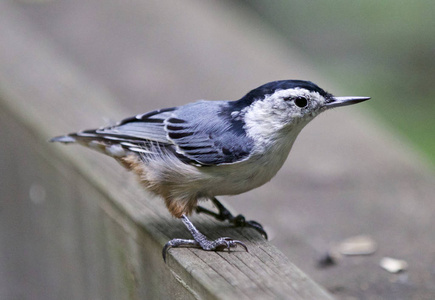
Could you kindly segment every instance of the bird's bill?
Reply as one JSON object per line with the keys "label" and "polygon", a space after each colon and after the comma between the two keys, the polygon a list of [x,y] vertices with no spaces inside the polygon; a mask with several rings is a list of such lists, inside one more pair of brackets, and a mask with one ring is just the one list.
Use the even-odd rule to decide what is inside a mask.
{"label": "bird's bill", "polygon": [[326,103],[326,107],[329,108],[339,107],[344,106],[350,105],[362,102],[370,99],[370,97],[355,97],[349,96],[351,97],[333,97],[329,99]]}

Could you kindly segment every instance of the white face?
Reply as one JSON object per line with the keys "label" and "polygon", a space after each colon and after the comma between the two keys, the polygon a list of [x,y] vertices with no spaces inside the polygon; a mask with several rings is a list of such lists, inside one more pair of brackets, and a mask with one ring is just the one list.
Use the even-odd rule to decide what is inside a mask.
{"label": "white face", "polygon": [[247,134],[256,139],[270,139],[284,134],[294,128],[297,133],[298,131],[322,111],[326,110],[325,104],[326,100],[323,96],[316,92],[301,88],[278,90],[274,93],[270,95],[266,95],[264,99],[256,101],[241,111],[239,115],[244,115],[246,126]]}

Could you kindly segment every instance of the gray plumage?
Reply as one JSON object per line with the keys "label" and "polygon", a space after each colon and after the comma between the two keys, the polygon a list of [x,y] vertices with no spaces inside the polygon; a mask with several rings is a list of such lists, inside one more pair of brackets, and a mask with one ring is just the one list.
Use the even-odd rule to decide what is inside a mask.
{"label": "gray plumage", "polygon": [[118,144],[128,151],[139,153],[152,144],[156,145],[177,155],[182,161],[198,165],[218,165],[239,162],[248,157],[253,144],[252,138],[246,137],[246,132],[241,126],[237,127],[228,121],[231,117],[228,113],[230,106],[228,101],[200,101],[183,106],[162,110],[158,110],[126,119],[113,126],[93,130],[89,130],[55,138],[50,141],[68,143],[76,141],[98,141],[108,146]]}
{"label": "gray plumage", "polygon": [[[239,194],[260,186],[270,180],[278,171],[285,161],[296,138],[303,127],[321,112],[331,108],[357,103],[370,99],[366,97],[335,97],[311,82],[296,80],[282,80],[268,83],[253,90],[237,101],[200,101],[177,107],[157,110],[125,119],[115,125],[53,138],[52,142],[72,143],[77,142],[88,147],[98,150],[113,157],[138,175],[142,184],[149,190],[162,197],[172,215],[181,218],[195,239],[183,242],[187,245],[197,244],[207,250],[218,249],[223,246],[230,248],[244,243],[226,238],[211,242],[199,233],[186,217],[196,208],[220,219],[227,219],[235,224],[253,227],[263,234],[267,235],[259,223],[232,216],[217,200],[214,196]],[[196,206],[199,199],[210,199],[219,209],[219,215]],[[176,239],[169,242],[164,249],[164,255],[169,247],[181,245],[183,240]]]}

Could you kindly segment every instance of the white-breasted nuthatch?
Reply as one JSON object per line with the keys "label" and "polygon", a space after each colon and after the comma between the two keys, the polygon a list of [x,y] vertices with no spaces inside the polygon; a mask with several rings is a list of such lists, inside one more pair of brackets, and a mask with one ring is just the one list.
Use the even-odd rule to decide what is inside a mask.
{"label": "white-breasted nuthatch", "polygon": [[[205,250],[215,250],[240,246],[247,247],[240,241],[227,238],[221,238],[211,241],[198,231],[187,217],[194,210],[212,215],[220,220],[227,220],[235,225],[252,227],[267,237],[261,225],[254,221],[246,221],[242,215],[234,216],[214,197],[222,195],[236,195],[258,187],[272,179],[284,163],[298,134],[307,123],[320,113],[328,109],[357,103],[370,99],[369,97],[335,97],[311,82],[299,80],[284,80],[267,83],[253,90],[237,101],[200,101],[177,107],[157,110],[125,119],[113,126],[79,132],[53,138],[52,142],[78,143],[109,155],[137,174],[145,188],[163,198],[170,213],[183,221],[193,236],[193,240],[175,239],[168,242],[163,249],[164,260],[168,248],[183,245],[198,246]],[[200,199],[211,199],[220,212],[216,213],[197,205]]]}

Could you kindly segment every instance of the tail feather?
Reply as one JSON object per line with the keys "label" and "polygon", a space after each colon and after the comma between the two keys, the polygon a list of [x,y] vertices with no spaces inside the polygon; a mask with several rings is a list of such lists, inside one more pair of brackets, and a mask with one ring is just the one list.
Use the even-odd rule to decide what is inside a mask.
{"label": "tail feather", "polygon": [[69,135],[64,135],[66,136],[58,136],[53,138],[48,141],[51,142],[59,142],[67,144],[68,143],[74,143],[78,141],[73,137]]}
{"label": "tail feather", "polygon": [[[167,151],[172,154],[178,155],[174,146],[168,143],[160,143],[157,141],[149,140],[133,136],[109,134],[101,134],[96,131],[98,130],[87,130],[75,133],[71,133],[67,135],[54,137],[48,141],[51,142],[59,142],[65,144],[77,143],[115,158],[123,157],[130,153],[134,153],[141,156],[148,155],[154,155],[162,151]],[[178,158],[191,164],[191,161],[186,159],[183,155]]]}
{"label": "tail feather", "polygon": [[86,144],[94,140],[98,141],[103,140],[104,140],[104,136],[102,136],[96,133],[96,130],[88,130],[79,132],[75,133],[71,133],[63,136],[58,136],[53,138],[48,141],[51,142],[58,142],[66,144],[71,143],[79,143]]}

